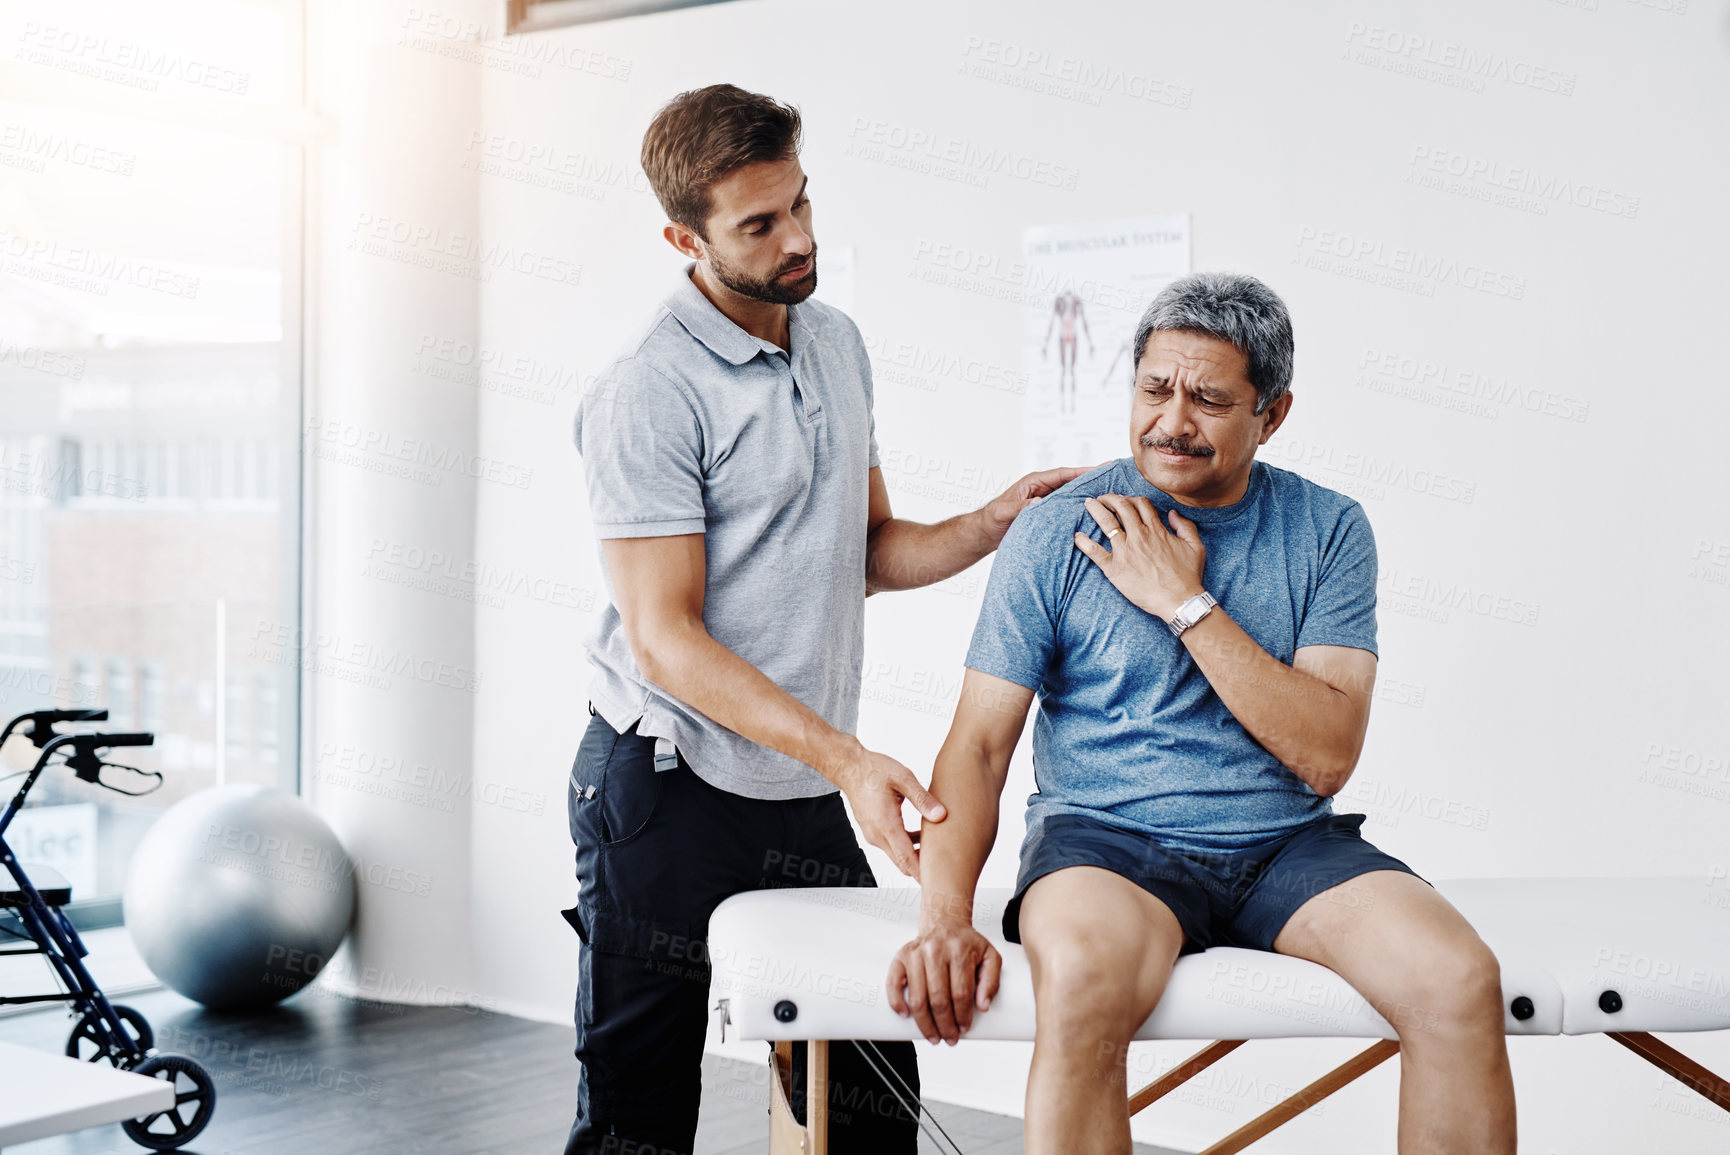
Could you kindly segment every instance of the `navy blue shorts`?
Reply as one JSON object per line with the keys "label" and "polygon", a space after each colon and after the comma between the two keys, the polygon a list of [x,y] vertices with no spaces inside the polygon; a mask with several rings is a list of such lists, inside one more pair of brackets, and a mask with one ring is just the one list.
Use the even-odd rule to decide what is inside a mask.
{"label": "navy blue shorts", "polygon": [[1363,814],[1324,815],[1266,843],[1237,851],[1199,852],[1170,849],[1144,833],[1116,827],[1084,815],[1061,813],[1047,817],[1038,836],[1025,848],[1014,895],[1003,916],[1003,932],[1010,942],[1020,942],[1018,911],[1027,888],[1044,875],[1070,866],[1093,865],[1127,878],[1165,903],[1175,914],[1186,938],[1180,953],[1191,953],[1215,946],[1233,946],[1272,951],[1274,940],[1294,912],[1314,895],[1357,876],[1377,870],[1398,870],[1422,878],[1407,865],[1375,847],[1360,835]]}

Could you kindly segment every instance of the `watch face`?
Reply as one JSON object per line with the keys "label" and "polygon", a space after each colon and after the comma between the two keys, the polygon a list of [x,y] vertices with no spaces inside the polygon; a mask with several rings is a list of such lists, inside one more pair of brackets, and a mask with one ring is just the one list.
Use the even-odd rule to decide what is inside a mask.
{"label": "watch face", "polygon": [[1216,602],[1211,596],[1204,592],[1185,601],[1174,616],[1173,624],[1181,628],[1187,628],[1195,624]]}

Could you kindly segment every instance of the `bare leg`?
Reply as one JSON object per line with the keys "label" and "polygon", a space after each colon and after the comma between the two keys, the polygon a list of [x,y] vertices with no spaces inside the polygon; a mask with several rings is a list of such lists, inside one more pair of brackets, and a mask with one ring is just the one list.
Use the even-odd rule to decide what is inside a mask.
{"label": "bare leg", "polygon": [[1035,989],[1036,1040],[1024,1111],[1026,1155],[1129,1155],[1132,1146],[1127,1103],[1126,1046],[1158,1002],[1184,939],[1176,918],[1164,903],[1120,875],[1092,866],[1073,866],[1037,879],[1024,896],[1019,919]]}
{"label": "bare leg", "polygon": [[1397,870],[1369,872],[1312,897],[1294,914],[1273,943],[1275,951],[1320,962],[1342,976],[1393,1026],[1402,1045],[1398,1150],[1405,1155],[1507,1155],[1516,1149],[1515,1101],[1507,1053],[1498,961],[1467,922],[1441,895],[1420,879]]}

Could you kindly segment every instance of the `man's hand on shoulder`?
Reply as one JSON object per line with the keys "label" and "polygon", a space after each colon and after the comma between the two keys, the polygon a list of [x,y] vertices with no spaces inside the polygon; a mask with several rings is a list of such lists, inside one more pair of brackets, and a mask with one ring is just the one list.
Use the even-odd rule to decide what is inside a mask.
{"label": "man's hand on shoulder", "polygon": [[926,1039],[934,1044],[941,1039],[953,1045],[970,1029],[976,1011],[987,1011],[999,988],[1002,962],[1000,953],[972,924],[970,916],[963,913],[929,913],[931,896],[927,893],[919,936],[899,948],[891,963],[887,981],[888,1003],[899,1016],[912,1016]]}
{"label": "man's hand on shoulder", "polygon": [[982,508],[980,512],[987,532],[995,548],[1017,516],[1032,504],[1097,466],[1076,466],[1055,468],[1027,474]]}

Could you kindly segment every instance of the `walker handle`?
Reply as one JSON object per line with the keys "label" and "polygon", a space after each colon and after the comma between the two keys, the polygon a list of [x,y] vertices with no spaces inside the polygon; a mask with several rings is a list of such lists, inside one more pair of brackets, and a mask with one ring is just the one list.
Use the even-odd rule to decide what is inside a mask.
{"label": "walker handle", "polygon": [[113,732],[111,733],[98,733],[80,736],[80,746],[87,740],[90,748],[133,746],[149,746],[154,744],[154,734],[150,732]]}
{"label": "walker handle", "polygon": [[61,722],[100,721],[108,720],[108,709],[49,709],[30,712],[12,719],[0,734],[0,745],[20,723],[29,722],[31,727],[23,733],[39,748],[58,735],[52,728]]}

